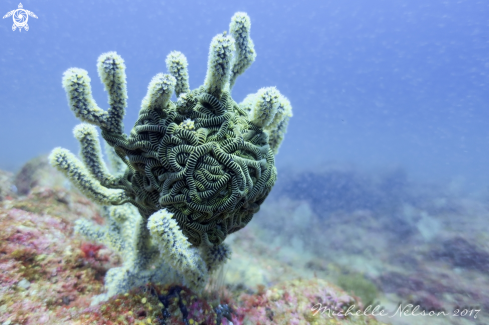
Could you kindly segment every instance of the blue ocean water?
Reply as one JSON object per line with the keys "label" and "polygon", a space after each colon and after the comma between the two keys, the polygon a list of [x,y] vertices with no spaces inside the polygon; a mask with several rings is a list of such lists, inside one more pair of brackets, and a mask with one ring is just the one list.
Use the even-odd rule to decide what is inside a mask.
{"label": "blue ocean water", "polygon": [[[117,51],[126,61],[129,100],[125,123],[127,133],[135,120],[149,81],[157,72],[165,72],[165,57],[171,50],[179,50],[188,57],[191,88],[201,85],[205,75],[210,39],[228,28],[231,16],[237,11],[247,11],[252,21],[251,35],[257,52],[257,59],[250,69],[240,77],[233,91],[233,96],[238,103],[249,93],[266,86],[275,86],[290,99],[295,111],[286,138],[277,157],[278,168],[309,169],[327,163],[352,164],[361,169],[403,168],[411,178],[426,180],[458,180],[471,189],[486,187],[489,182],[489,73],[489,1],[421,0],[241,1],[29,1],[22,1],[24,8],[35,13],[39,19],[28,17],[29,31],[12,31],[12,17],[0,20],[0,169],[15,170],[32,157],[49,152],[53,147],[60,146],[79,151],[71,130],[78,122],[68,107],[65,93],[61,86],[61,74],[72,66],[88,70],[95,99],[100,106],[106,108],[107,98],[96,72],[96,59],[102,52]],[[1,16],[18,7],[18,1],[3,0],[0,4]]]}
{"label": "blue ocean water", "polygon": [[[38,17],[28,17],[29,30],[12,30],[12,16],[0,20],[0,169],[16,171],[31,158],[48,153],[56,146],[78,152],[79,146],[71,131],[79,122],[69,108],[61,81],[62,73],[71,67],[85,68],[91,77],[93,95],[100,107],[107,109],[107,96],[97,75],[96,60],[103,52],[116,51],[125,59],[129,99],[124,128],[128,134],[137,116],[149,82],[156,73],[166,72],[165,57],[173,50],[182,51],[188,59],[191,89],[200,86],[206,74],[209,45],[212,37],[228,29],[231,18],[236,11],[247,12],[252,21],[251,34],[257,54],[256,61],[237,81],[232,94],[237,102],[262,87],[275,86],[290,99],[294,114],[276,160],[279,178],[274,190],[250,225],[226,241],[239,247],[239,240],[253,242],[259,249],[234,255],[231,261],[239,271],[254,269],[260,275],[256,283],[240,276],[240,281],[250,288],[259,283],[270,287],[280,280],[281,269],[292,268],[295,275],[314,274],[347,288],[338,278],[345,275],[358,276],[380,291],[379,300],[393,311],[397,302],[420,304],[426,310],[452,310],[461,306],[482,309],[486,318],[464,322],[452,317],[449,324],[487,324],[489,305],[489,200],[489,1],[485,0],[267,0],[93,1],[25,0],[21,5]],[[448,324],[448,319],[419,318],[393,321],[395,325]],[[17,194],[27,194],[38,175],[28,175],[31,170],[15,180],[19,191],[24,176],[27,189]],[[0,17],[17,8],[20,0],[2,0],[0,4]],[[20,198],[5,196],[5,207]]]}

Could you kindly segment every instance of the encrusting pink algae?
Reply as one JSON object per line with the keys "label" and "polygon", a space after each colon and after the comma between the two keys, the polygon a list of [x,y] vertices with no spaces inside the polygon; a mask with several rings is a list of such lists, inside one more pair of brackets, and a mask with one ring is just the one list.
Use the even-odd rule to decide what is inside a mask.
{"label": "encrusting pink algae", "polygon": [[[302,280],[287,280],[268,287],[260,286],[253,288],[241,282],[219,289],[219,295],[213,294],[209,288],[199,295],[180,285],[159,285],[149,284],[135,288],[128,293],[116,295],[105,302],[90,307],[91,299],[102,292],[105,273],[108,269],[120,265],[120,257],[103,246],[87,242],[73,231],[73,222],[81,215],[98,223],[103,222],[96,206],[76,191],[56,186],[45,188],[42,183],[32,188],[27,196],[18,196],[14,193],[6,194],[0,207],[0,324],[210,324],[380,324],[372,317],[357,317],[329,316],[325,313],[314,313],[314,306],[319,303],[333,311],[343,311],[352,304],[362,304],[357,298],[349,295],[339,288],[323,280],[318,279]],[[50,169],[50,180],[62,178]],[[5,180],[1,185],[4,190],[12,185]]]}

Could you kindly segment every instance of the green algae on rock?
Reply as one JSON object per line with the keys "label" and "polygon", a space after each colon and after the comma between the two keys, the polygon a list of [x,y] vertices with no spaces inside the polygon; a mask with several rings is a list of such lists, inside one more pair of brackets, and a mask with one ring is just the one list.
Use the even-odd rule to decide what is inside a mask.
{"label": "green algae on rock", "polygon": [[[56,148],[50,155],[51,164],[60,170],[88,197],[97,203],[106,206],[103,215],[108,222],[102,227],[85,220],[78,221],[76,230],[91,240],[107,245],[124,257],[123,267],[110,269],[105,279],[108,292],[101,300],[147,282],[168,282],[181,280],[194,290],[201,290],[205,284],[209,274],[230,257],[230,248],[223,242],[228,235],[245,227],[259,209],[274,185],[277,174],[273,159],[284,137],[292,111],[289,101],[273,87],[263,88],[238,104],[231,98],[231,90],[238,76],[250,66],[256,55],[250,36],[250,19],[245,13],[236,13],[231,20],[230,33],[225,32],[214,37],[210,46],[207,74],[203,85],[190,91],[186,57],[180,52],[171,52],[165,61],[170,74],[159,73],[151,80],[137,120],[129,136],[123,133],[123,118],[127,101],[125,67],[124,61],[116,52],[109,52],[101,55],[98,60],[99,75],[109,95],[109,107],[107,111],[99,108],[92,97],[88,72],[77,68],[68,69],[63,76],[63,85],[67,93],[70,106],[77,117],[85,123],[76,127],[73,132],[80,143],[82,162],[66,149]],[[112,174],[103,161],[98,135],[94,126],[100,127],[102,136],[106,143],[112,167]],[[169,100],[174,92],[177,97],[177,102]]]}

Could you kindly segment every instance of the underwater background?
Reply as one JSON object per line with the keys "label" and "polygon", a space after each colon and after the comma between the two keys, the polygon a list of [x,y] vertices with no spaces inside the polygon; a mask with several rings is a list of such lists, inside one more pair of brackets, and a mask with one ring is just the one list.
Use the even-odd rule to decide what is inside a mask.
{"label": "underwater background", "polygon": [[[41,157],[25,166],[30,159],[45,155],[58,145],[78,153],[78,144],[71,131],[79,122],[69,108],[60,77],[70,66],[86,69],[91,77],[94,100],[105,110],[108,100],[96,72],[96,59],[102,52],[115,51],[125,59],[129,100],[125,118],[125,132],[130,132],[152,76],[166,71],[165,58],[173,50],[181,51],[188,58],[191,89],[202,84],[206,72],[210,38],[228,29],[230,17],[237,11],[244,11],[251,17],[251,34],[257,54],[254,64],[237,80],[232,97],[238,102],[261,87],[276,86],[291,102],[294,114],[276,160],[278,180],[271,194],[249,226],[229,239],[235,253],[227,266],[226,282],[260,291],[284,280],[317,278],[326,279],[366,302],[379,303],[393,313],[399,303],[420,305],[425,310],[445,310],[451,316],[378,317],[387,324],[488,324],[489,302],[489,1],[433,0],[230,1],[22,1],[23,8],[35,13],[38,18],[28,17],[29,31],[12,31],[12,17],[0,20],[0,169],[6,172],[0,197],[5,211],[24,207],[34,202],[32,190],[43,198],[47,195],[40,185],[53,188],[56,177]],[[1,16],[18,7],[18,1],[1,1]],[[455,310],[482,310],[478,316],[453,316]],[[5,294],[22,280],[10,282],[0,279]],[[15,307],[8,307],[0,297],[0,314],[8,315]],[[22,323],[10,316],[0,320],[6,324]]]}

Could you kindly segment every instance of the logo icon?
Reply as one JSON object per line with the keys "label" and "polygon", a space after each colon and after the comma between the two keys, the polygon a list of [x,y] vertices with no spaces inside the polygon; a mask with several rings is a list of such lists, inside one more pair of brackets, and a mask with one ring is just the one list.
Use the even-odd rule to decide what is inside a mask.
{"label": "logo icon", "polygon": [[12,31],[15,31],[17,27],[18,29],[19,27],[19,32],[24,28],[27,32],[29,29],[29,27],[27,23],[28,19],[28,16],[30,16],[37,19],[38,18],[33,12],[23,9],[23,5],[19,2],[18,9],[10,11],[5,16],[4,14],[3,19],[8,17],[13,16],[13,20],[14,24],[12,26]]}

